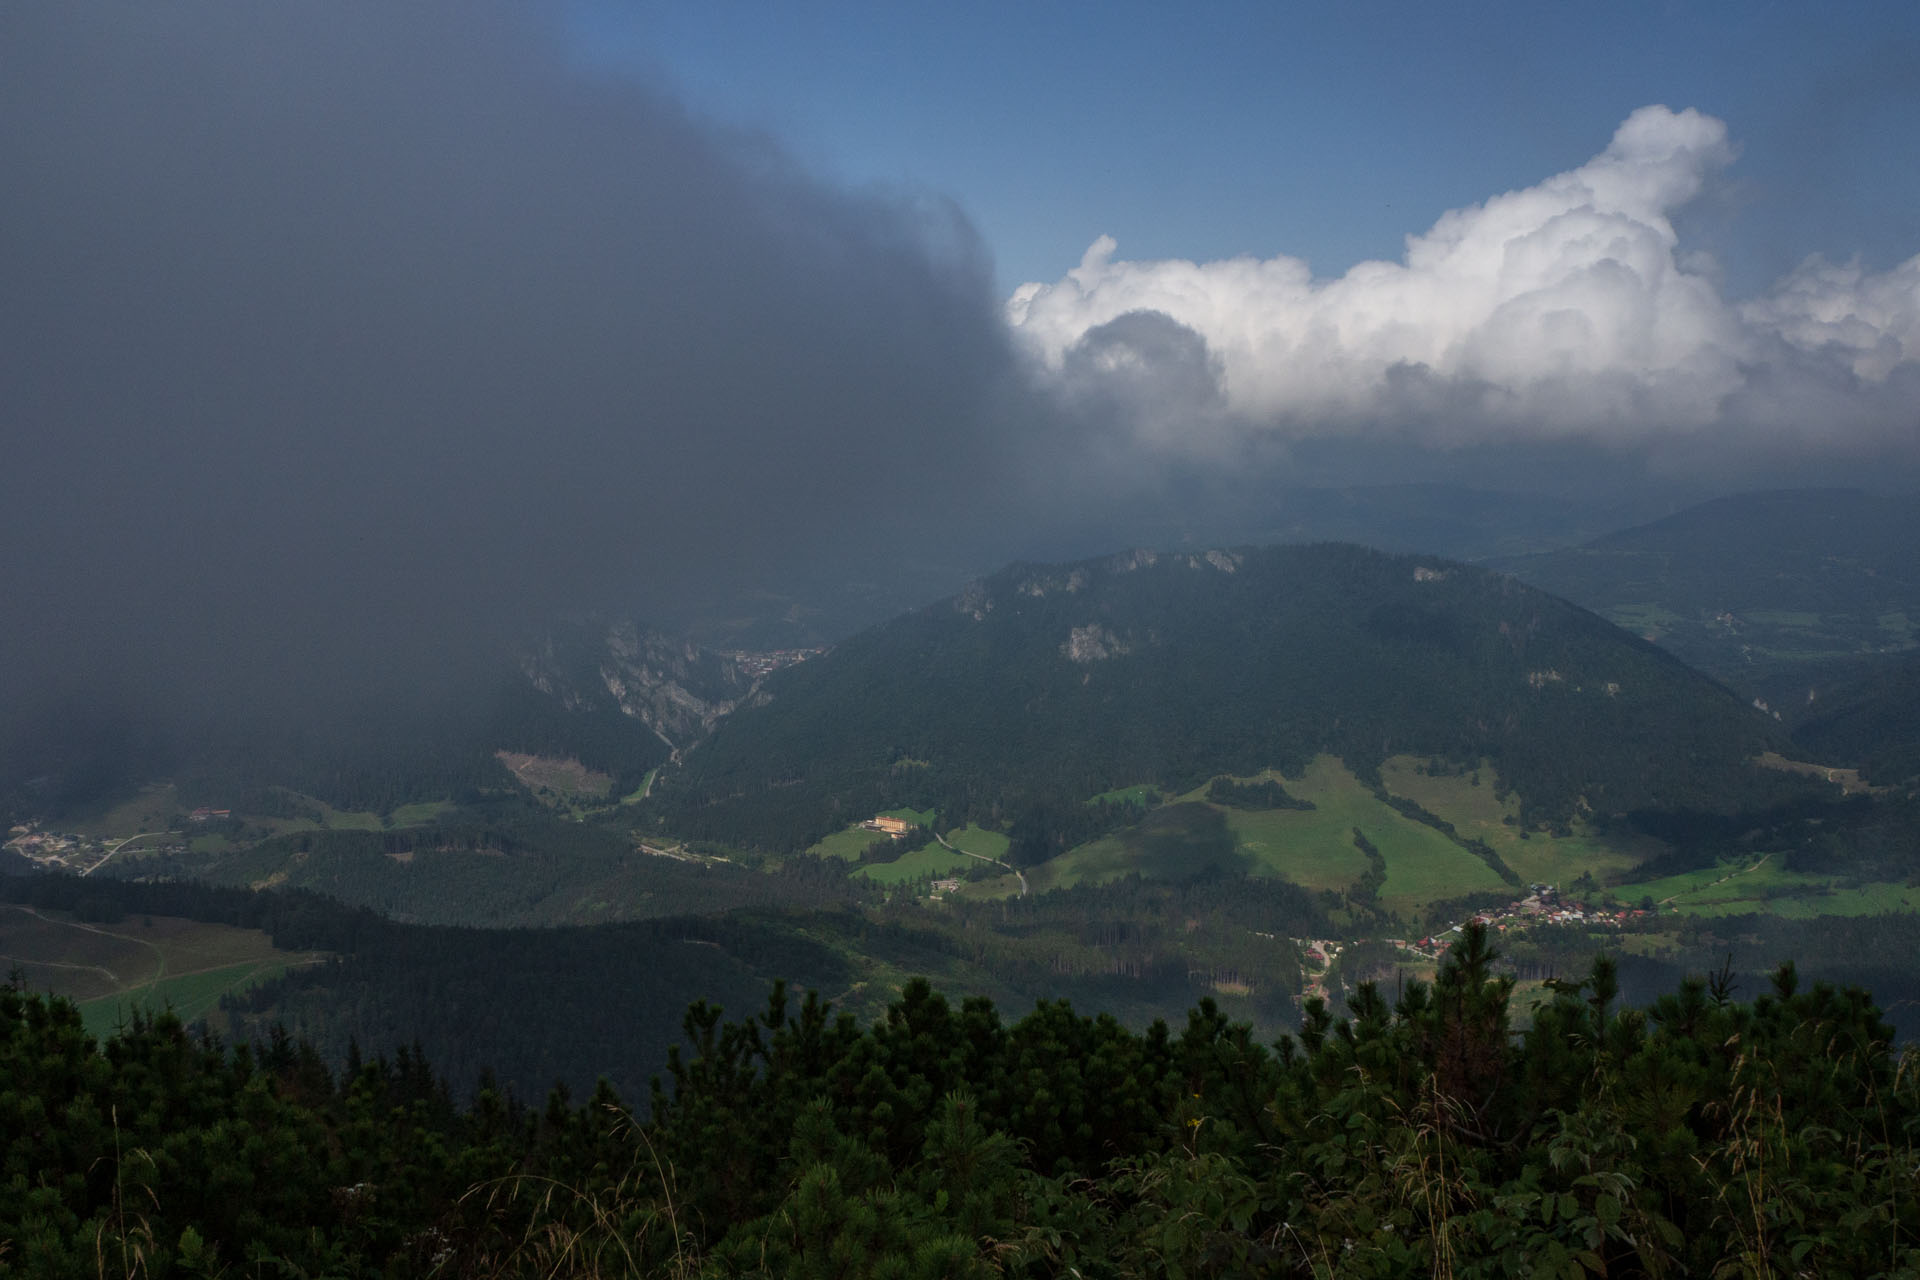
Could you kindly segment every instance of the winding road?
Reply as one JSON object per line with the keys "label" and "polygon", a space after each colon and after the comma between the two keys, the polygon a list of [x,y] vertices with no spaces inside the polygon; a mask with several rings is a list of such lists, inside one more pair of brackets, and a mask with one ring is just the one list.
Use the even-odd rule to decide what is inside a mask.
{"label": "winding road", "polygon": [[950,851],[998,866],[1012,872],[1019,880],[1021,898],[1028,895],[1028,884],[1022,872],[1004,861],[959,848],[951,844],[936,832],[934,834],[937,842]]}
{"label": "winding road", "polygon": [[98,863],[80,872],[81,876],[89,875],[100,867],[105,865],[111,858],[129,845],[141,839],[153,836],[168,836],[177,834],[170,831],[148,833],[144,832],[122,840],[107,852]]}

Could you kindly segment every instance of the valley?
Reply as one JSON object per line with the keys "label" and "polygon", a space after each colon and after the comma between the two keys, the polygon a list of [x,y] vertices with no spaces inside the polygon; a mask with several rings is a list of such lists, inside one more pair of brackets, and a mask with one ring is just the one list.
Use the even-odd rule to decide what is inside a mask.
{"label": "valley", "polygon": [[[1059,995],[1143,1027],[1209,997],[1269,1035],[1296,1025],[1313,994],[1341,1009],[1360,983],[1425,977],[1468,921],[1486,921],[1527,990],[1605,950],[1632,959],[1628,989],[1645,991],[1720,962],[1757,974],[1790,945],[1818,972],[1855,973],[1870,953],[1813,939],[1916,919],[1913,772],[1899,772],[1905,730],[1874,688],[1829,697],[1823,721],[1780,715],[1693,672],[1661,647],[1498,573],[1431,557],[1312,545],[1115,556],[1063,565],[1017,565],[831,647],[766,654],[713,650],[629,622],[573,622],[523,650],[514,688],[492,696],[455,793],[396,777],[305,791],[238,773],[147,784],[105,806],[17,825],[8,848],[43,871],[82,871],[97,894],[192,882],[227,892],[317,894],[412,932],[304,974],[302,950],[132,966],[77,916],[49,908],[12,936],[29,980],[95,998],[139,992],[239,1028],[290,1016],[324,1044],[403,1035],[422,970],[512,986],[496,961],[432,931],[556,929],[607,941],[634,927],[705,934],[715,919],[741,922],[722,948],[736,993],[784,975],[867,1017],[917,975],[1013,1007]],[[451,1023],[429,1047],[446,1062],[517,1061],[524,1017],[469,1045]],[[588,1000],[606,973],[584,966],[598,940],[545,974],[557,1008]],[[672,998],[636,1033],[654,1054],[673,1041]],[[585,1053],[558,1068],[581,1088],[614,1065]],[[766,968],[766,954],[808,957],[792,972]]]}

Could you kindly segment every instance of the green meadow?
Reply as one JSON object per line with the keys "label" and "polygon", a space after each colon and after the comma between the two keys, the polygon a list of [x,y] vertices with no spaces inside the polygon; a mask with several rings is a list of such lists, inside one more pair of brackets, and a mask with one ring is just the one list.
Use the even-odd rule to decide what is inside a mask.
{"label": "green meadow", "polygon": [[1008,850],[1010,842],[1007,835],[980,827],[975,823],[947,833],[945,839],[948,844],[966,853],[970,853],[996,860],[1004,859]]}
{"label": "green meadow", "polygon": [[1692,915],[1717,916],[1762,913],[1792,918],[1864,915],[1920,910],[1920,888],[1897,882],[1846,883],[1834,877],[1786,870],[1777,854],[1722,863],[1683,874],[1613,887],[1611,893],[1622,901],[1637,902],[1648,896],[1664,909]]}
{"label": "green meadow", "polygon": [[[1514,797],[1500,798],[1491,766],[1458,774],[1429,776],[1421,759],[1395,756],[1381,770],[1388,794],[1409,800],[1455,826],[1458,840],[1389,806],[1337,759],[1321,755],[1296,778],[1266,771],[1240,782],[1279,781],[1294,797],[1312,802],[1314,809],[1241,809],[1207,802],[1205,786],[1172,798],[1140,825],[1086,843],[1027,873],[1033,891],[1107,881],[1131,874],[1178,877],[1212,865],[1285,879],[1312,890],[1346,890],[1368,872],[1368,861],[1352,839],[1356,828],[1379,850],[1388,872],[1380,897],[1389,910],[1410,910],[1440,899],[1504,888],[1500,875],[1460,842],[1480,839],[1526,882],[1567,883],[1588,872],[1601,881],[1619,876],[1665,848],[1655,840],[1605,838],[1578,823],[1566,837],[1521,831]],[[1220,842],[1204,811],[1219,813],[1231,843],[1230,853]],[[1106,794],[1115,800],[1142,789],[1130,788]]]}
{"label": "green meadow", "polygon": [[880,884],[895,885],[919,880],[941,878],[963,872],[979,864],[976,860],[942,847],[936,843],[905,854],[890,862],[869,864],[858,869],[854,874]]}
{"label": "green meadow", "polygon": [[215,969],[154,981],[122,994],[106,996],[79,1003],[78,1008],[87,1032],[102,1039],[124,1025],[138,1012],[150,1015],[170,1010],[185,1023],[215,1017],[222,997],[240,992],[285,973],[289,966],[283,961],[243,962]]}
{"label": "green meadow", "polygon": [[57,913],[8,904],[0,907],[0,955],[30,988],[75,1000],[91,1034],[106,1034],[137,1010],[156,1011],[170,1007],[187,1022],[215,1014],[221,995],[239,991],[318,957],[276,950],[262,931],[162,917],[134,916],[113,924],[91,924]]}
{"label": "green meadow", "polygon": [[1523,834],[1517,823],[1518,807],[1514,797],[1497,798],[1496,772],[1489,765],[1462,775],[1430,776],[1420,770],[1423,759],[1397,755],[1382,765],[1382,779],[1389,793],[1405,798],[1453,823],[1462,838],[1482,840],[1527,883],[1564,883],[1588,872],[1601,881],[1628,871],[1665,849],[1658,841],[1642,838],[1601,838],[1576,821],[1571,836],[1556,837],[1537,831]]}
{"label": "green meadow", "polygon": [[1292,794],[1317,806],[1312,810],[1227,810],[1227,820],[1240,848],[1254,856],[1257,869],[1315,889],[1347,887],[1367,871],[1367,861],[1352,839],[1356,827],[1380,850],[1388,875],[1380,896],[1388,907],[1397,908],[1502,887],[1503,882],[1486,864],[1440,832],[1385,805],[1337,759],[1321,755],[1296,779],[1268,773],[1251,780],[1274,777]]}

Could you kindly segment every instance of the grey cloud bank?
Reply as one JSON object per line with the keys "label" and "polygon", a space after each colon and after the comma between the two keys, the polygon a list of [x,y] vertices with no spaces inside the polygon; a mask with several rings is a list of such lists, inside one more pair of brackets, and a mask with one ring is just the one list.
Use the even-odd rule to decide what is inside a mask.
{"label": "grey cloud bank", "polygon": [[937,477],[956,498],[988,485],[1005,451],[990,425],[1013,366],[984,250],[951,204],[912,193],[845,192],[799,171],[768,138],[703,123],[657,87],[582,73],[541,5],[8,5],[0,27],[0,364],[7,462],[0,474],[6,681],[17,694],[109,674],[263,693],[297,675],[410,682],[554,608],[607,604],[633,608],[807,562],[907,512],[914,483]]}
{"label": "grey cloud bank", "polygon": [[692,598],[811,572],[860,548],[870,559],[919,554],[968,570],[1158,538],[1197,511],[1261,513],[1282,483],[1539,475],[1597,448],[1625,483],[1650,467],[1724,480],[1731,443],[1799,476],[1818,458],[1913,460],[1919,262],[1879,275],[1816,260],[1760,299],[1730,304],[1677,240],[1671,216],[1733,159],[1724,125],[1693,112],[1644,109],[1586,166],[1447,216],[1390,262],[1320,281],[1298,260],[1127,263],[1103,240],[1065,280],[997,298],[986,250],[953,202],[921,192],[848,190],[802,170],[773,138],[704,121],[661,86],[581,63],[551,5],[265,5],[23,4],[0,8],[0,595],[0,712],[68,689],[246,706],[428,689],[557,610],[604,607],[655,617]]}

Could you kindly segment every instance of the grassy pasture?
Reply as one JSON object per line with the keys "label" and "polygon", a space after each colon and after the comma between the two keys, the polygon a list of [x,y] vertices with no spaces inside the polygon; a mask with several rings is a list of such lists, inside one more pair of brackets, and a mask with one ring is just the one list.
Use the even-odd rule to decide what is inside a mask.
{"label": "grassy pasture", "polygon": [[88,926],[16,905],[0,905],[0,963],[20,971],[30,988],[82,1000],[108,995],[151,978],[159,968],[161,954],[155,942],[139,937],[139,928]]}
{"label": "grassy pasture", "polygon": [[395,807],[392,811],[392,826],[399,827],[426,825],[433,822],[454,808],[452,802],[444,801],[421,802]]}
{"label": "grassy pasture", "polygon": [[959,850],[987,858],[1006,858],[1006,848],[1013,843],[997,831],[990,831],[971,821],[963,827],[956,827],[947,833],[947,842]]}
{"label": "grassy pasture", "polygon": [[1660,842],[1646,838],[1599,838],[1577,823],[1571,836],[1555,837],[1536,831],[1522,839],[1519,828],[1504,821],[1518,814],[1518,804],[1510,794],[1504,802],[1496,798],[1496,774],[1490,765],[1478,769],[1479,785],[1474,785],[1472,776],[1429,776],[1418,771],[1423,759],[1397,755],[1382,765],[1382,778],[1390,794],[1408,799],[1454,824],[1462,838],[1482,840],[1528,883],[1563,883],[1589,871],[1602,880],[1626,871],[1665,850]]}
{"label": "grassy pasture", "polygon": [[1847,885],[1832,877],[1786,870],[1771,854],[1612,889],[1614,895],[1631,903],[1650,895],[1659,905],[1692,915],[1715,916],[1760,913],[1794,918],[1859,915],[1920,910],[1920,888],[1893,882]]}
{"label": "grassy pasture", "polygon": [[979,864],[976,860],[942,847],[936,843],[905,854],[891,862],[871,864],[859,868],[854,874],[880,884],[895,885],[923,879],[931,879],[959,873]]}
{"label": "grassy pasture", "polygon": [[[384,829],[379,814],[369,811],[343,811],[319,801],[313,801],[322,813],[321,826],[333,829],[378,831]],[[293,820],[287,830],[309,830],[313,824],[302,820]]]}
{"label": "grassy pasture", "polygon": [[[1336,759],[1321,756],[1297,780],[1267,772],[1245,782],[1277,777],[1291,794],[1316,804],[1313,810],[1247,810],[1208,804],[1201,787],[1158,810],[1137,828],[1104,836],[1027,872],[1034,891],[1116,879],[1129,873],[1165,877],[1188,875],[1214,864],[1288,880],[1312,889],[1346,889],[1368,871],[1368,861],[1352,841],[1357,826],[1381,852],[1389,873],[1381,898],[1395,908],[1500,886],[1500,880],[1484,863],[1436,831],[1385,806]],[[1223,825],[1228,847],[1218,849],[1210,822]]]}
{"label": "grassy pasture", "polygon": [[857,861],[866,848],[876,841],[887,838],[883,833],[854,824],[824,838],[805,851],[809,855],[826,858],[837,858],[847,861]]}
{"label": "grassy pasture", "polygon": [[89,1030],[97,1035],[110,1031],[136,1007],[157,1010],[171,1005],[186,1021],[209,1015],[223,993],[238,991],[312,957],[275,950],[265,932],[171,918],[136,916],[111,925],[89,924],[54,913],[7,905],[0,907],[0,951],[9,966],[19,969],[30,987],[70,998],[80,1005]]}
{"label": "grassy pasture", "polygon": [[966,827],[949,832],[945,836],[947,843],[962,851],[997,860],[1004,859],[1010,844],[1009,837],[1002,833],[980,827],[976,824],[970,824]]}
{"label": "grassy pasture", "polygon": [[1366,858],[1353,843],[1352,832],[1358,827],[1380,851],[1388,869],[1381,897],[1389,906],[1400,907],[1502,886],[1498,876],[1486,865],[1439,832],[1382,804],[1339,760],[1324,756],[1315,759],[1298,780],[1276,776],[1292,795],[1315,803],[1315,810],[1229,810],[1227,819],[1241,849],[1253,855],[1258,869],[1313,889],[1345,889],[1367,871]]}
{"label": "grassy pasture", "polygon": [[1239,850],[1217,806],[1192,801],[1168,804],[1151,812],[1141,823],[1080,846],[1028,872],[1034,890],[1113,880],[1135,872],[1149,878],[1176,879],[1196,874],[1214,865],[1237,870],[1253,870],[1246,855]]}
{"label": "grassy pasture", "polygon": [[1506,884],[1484,861],[1428,828],[1411,823],[1412,830],[1396,831],[1392,847],[1372,830],[1367,835],[1381,850],[1389,872],[1379,896],[1391,908],[1412,908],[1471,892],[1498,891]]}
{"label": "grassy pasture", "polygon": [[125,994],[111,995],[78,1003],[83,1023],[89,1033],[102,1039],[126,1023],[136,1011],[155,1013],[170,1009],[185,1022],[212,1018],[218,1011],[220,998],[282,975],[290,966],[283,960],[241,962],[230,966],[160,980]]}

